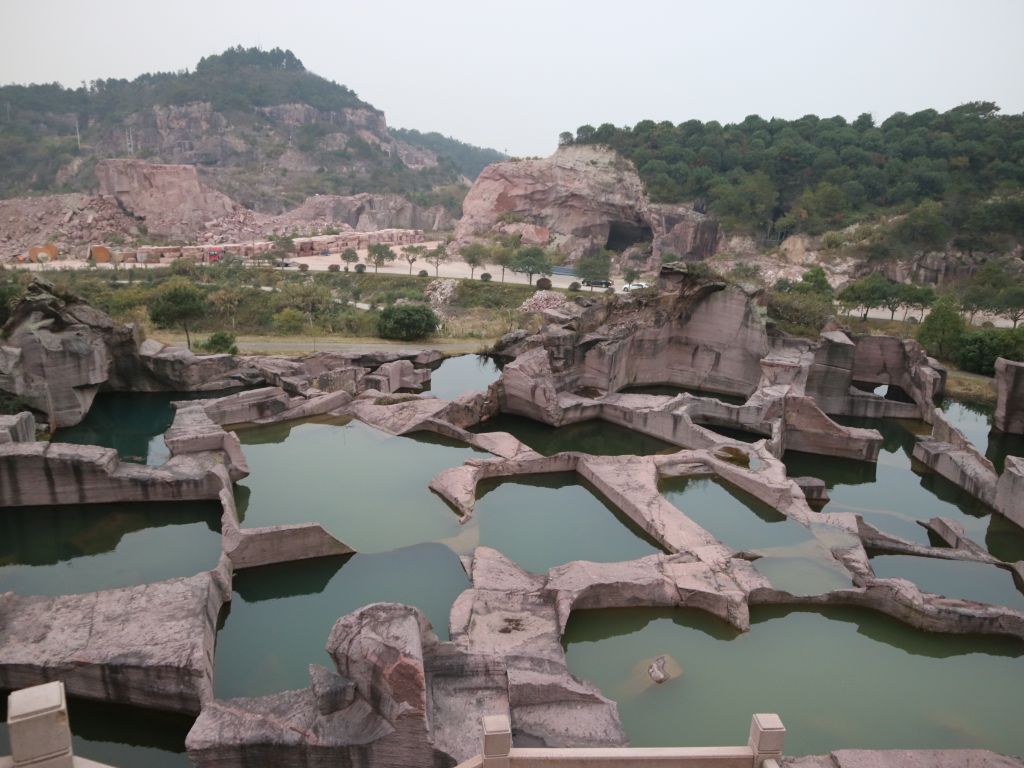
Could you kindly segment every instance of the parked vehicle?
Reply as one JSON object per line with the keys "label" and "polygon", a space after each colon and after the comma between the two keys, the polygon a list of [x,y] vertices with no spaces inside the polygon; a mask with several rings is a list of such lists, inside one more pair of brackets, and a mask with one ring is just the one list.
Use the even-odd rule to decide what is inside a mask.
{"label": "parked vehicle", "polygon": [[641,282],[635,282],[624,285],[622,290],[626,292],[646,289],[650,287],[647,283]]}
{"label": "parked vehicle", "polygon": [[602,288],[608,288],[614,286],[614,281],[607,279],[593,279],[583,278],[581,282],[583,286],[586,286]]}

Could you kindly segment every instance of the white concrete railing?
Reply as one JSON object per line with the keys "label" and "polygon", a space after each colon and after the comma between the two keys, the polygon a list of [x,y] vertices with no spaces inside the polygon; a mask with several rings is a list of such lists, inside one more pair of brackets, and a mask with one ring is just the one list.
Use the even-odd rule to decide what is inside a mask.
{"label": "white concrete railing", "polygon": [[0,757],[0,768],[88,768],[108,768],[100,763],[73,756],[64,685],[58,681],[15,691],[8,695],[8,710],[7,723],[13,756]]}
{"label": "white concrete railing", "polygon": [[456,768],[589,768],[605,766],[619,768],[648,768],[653,765],[675,768],[777,768],[784,744],[785,728],[777,714],[755,714],[752,718],[747,746],[734,747],[638,748],[516,748],[512,746],[510,721],[506,715],[484,716],[483,721],[482,753],[462,763]]}

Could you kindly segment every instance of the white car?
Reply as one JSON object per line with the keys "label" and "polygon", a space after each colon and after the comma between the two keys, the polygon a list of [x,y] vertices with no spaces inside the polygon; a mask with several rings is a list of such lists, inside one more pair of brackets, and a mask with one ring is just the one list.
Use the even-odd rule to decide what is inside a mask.
{"label": "white car", "polygon": [[631,283],[628,283],[621,288],[625,292],[640,290],[646,289],[650,287],[647,283],[641,282],[635,282]]}

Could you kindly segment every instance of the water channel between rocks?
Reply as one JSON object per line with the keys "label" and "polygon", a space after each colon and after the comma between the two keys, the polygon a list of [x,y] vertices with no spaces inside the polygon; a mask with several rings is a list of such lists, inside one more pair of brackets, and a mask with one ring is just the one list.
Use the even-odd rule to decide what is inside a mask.
{"label": "water channel between rocks", "polygon": [[[219,697],[258,695],[307,686],[309,663],[331,664],[323,648],[337,618],[372,601],[396,601],[420,607],[444,639],[451,602],[469,584],[457,556],[490,545],[535,573],[574,559],[613,561],[642,557],[659,549],[592,488],[571,473],[481,482],[474,517],[466,524],[427,485],[438,472],[485,454],[433,435],[392,437],[357,421],[332,420],[239,430],[252,474],[235,487],[244,526],[317,521],[361,554],[267,567],[235,574],[233,600],[223,616],[216,653],[215,688]],[[741,635],[700,612],[641,609],[574,613],[565,638],[571,670],[617,700],[629,736],[636,745],[743,743],[752,711],[778,711],[789,729],[787,753],[811,753],[842,747],[934,747],[979,746],[1020,754],[1024,746],[1015,718],[1023,703],[1024,644],[996,639],[922,633],[867,611],[827,610],[819,613],[757,608],[750,633]],[[212,504],[117,505],[6,510],[0,521],[0,589],[31,595],[81,592],[192,574],[215,566],[219,550],[219,508]],[[790,453],[784,458],[791,476],[812,475],[826,479],[832,499],[825,511],[855,511],[883,530],[927,544],[927,533],[913,521],[941,515],[960,521],[974,539],[1005,560],[1024,559],[1024,534],[938,477],[914,474],[909,457],[918,422],[842,422],[879,428],[886,439],[878,465]],[[672,480],[662,486],[665,497],[730,547],[760,555],[754,565],[782,590],[810,594],[849,585],[809,530],[734,489],[708,479]],[[189,719],[75,700],[71,712],[78,753],[113,765],[182,766]],[[102,395],[88,422],[57,438],[110,445],[129,457],[158,463],[173,396]],[[674,446],[600,421],[556,429],[505,415],[482,428],[510,432],[542,454],[571,450],[610,455],[673,452]],[[972,564],[876,555],[872,562],[878,574],[913,578],[923,589],[1021,606],[1008,573],[988,566],[954,570]],[[446,360],[434,374],[432,393],[449,397],[468,389],[484,389],[498,373],[493,364],[468,356]],[[985,413],[947,402],[947,414],[980,446],[997,453],[1017,444],[988,440]],[[655,688],[645,673],[650,658],[668,652],[682,665],[684,676]],[[0,755],[7,749],[6,730],[0,726]]]}

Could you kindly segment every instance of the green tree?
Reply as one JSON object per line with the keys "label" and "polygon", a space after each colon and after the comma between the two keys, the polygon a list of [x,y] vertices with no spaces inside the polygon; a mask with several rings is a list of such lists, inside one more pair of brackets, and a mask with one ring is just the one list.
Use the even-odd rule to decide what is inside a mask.
{"label": "green tree", "polygon": [[388,307],[381,312],[378,323],[378,335],[385,339],[413,340],[427,338],[436,331],[438,324],[438,319],[434,312],[427,306],[423,304],[402,304]]}
{"label": "green tree", "polygon": [[597,252],[582,256],[577,266],[577,271],[578,275],[591,283],[590,287],[593,292],[593,281],[598,280],[605,280],[609,278],[611,266],[611,253],[607,250],[602,250]]}
{"label": "green tree", "polygon": [[1006,286],[999,292],[996,304],[996,311],[999,316],[1006,318],[1012,322],[1012,327],[1016,329],[1020,321],[1024,316],[1024,281],[1018,280],[1014,283]]}
{"label": "green tree", "polygon": [[447,262],[449,258],[446,243],[439,243],[436,247],[427,252],[424,259],[435,267],[435,277],[439,276],[439,268],[441,264]]}
{"label": "green tree", "polygon": [[423,257],[427,250],[425,246],[419,245],[411,245],[403,247],[403,257],[409,264],[409,273],[411,276],[412,272],[413,266],[417,260]]}
{"label": "green tree", "polygon": [[929,353],[947,360],[957,347],[965,332],[965,326],[956,297],[951,294],[946,294],[937,299],[931,311],[921,324],[916,338]]}
{"label": "green tree", "polygon": [[627,267],[623,273],[623,278],[626,284],[630,284],[634,282],[638,279],[639,275],[639,271],[633,267]]}
{"label": "green tree", "polygon": [[396,261],[397,255],[387,244],[375,244],[368,247],[368,251],[367,260],[375,266],[375,274],[381,266],[388,262]]}
{"label": "green tree", "polygon": [[358,262],[359,258],[357,251],[352,248],[346,248],[340,255],[341,260],[347,265],[350,265]]}
{"label": "green tree", "polygon": [[239,352],[236,342],[236,338],[234,334],[224,331],[216,331],[210,335],[206,341],[196,345],[203,350],[212,353],[224,353],[237,355]]}
{"label": "green tree", "polygon": [[500,243],[491,247],[491,252],[490,259],[493,264],[501,267],[501,282],[504,282],[506,269],[514,258],[516,250],[513,246]]}
{"label": "green tree", "polygon": [[486,266],[486,260],[489,254],[486,246],[480,243],[471,243],[461,248],[460,253],[463,260],[471,269],[471,279],[474,277],[475,269],[481,266]]}
{"label": "green tree", "polygon": [[550,259],[542,248],[533,246],[520,249],[510,262],[509,267],[514,272],[528,275],[528,282],[532,284],[534,274],[547,275],[552,274]]}
{"label": "green tree", "polygon": [[205,316],[210,308],[205,294],[183,277],[174,277],[167,281],[158,292],[149,307],[150,318],[157,324],[166,327],[180,324],[186,333],[187,345],[191,350],[191,342],[189,324]]}

